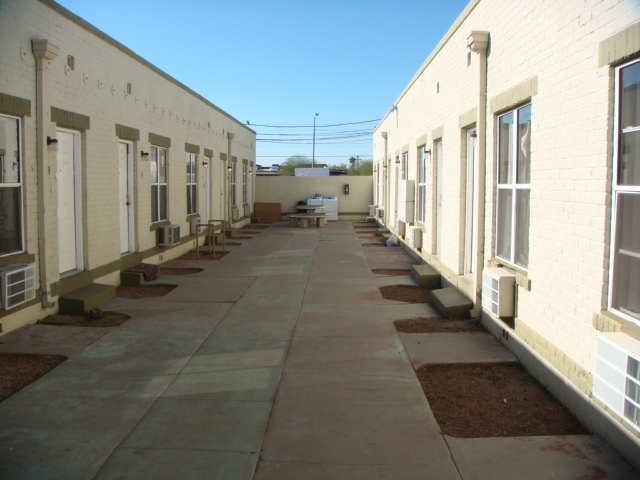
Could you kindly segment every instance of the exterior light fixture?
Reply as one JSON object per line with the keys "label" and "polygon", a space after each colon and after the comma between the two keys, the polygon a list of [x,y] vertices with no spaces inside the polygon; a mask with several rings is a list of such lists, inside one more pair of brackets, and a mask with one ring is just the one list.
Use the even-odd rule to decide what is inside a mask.
{"label": "exterior light fixture", "polygon": [[209,164],[207,161],[203,161],[202,164],[204,168],[208,168]]}
{"label": "exterior light fixture", "polygon": [[149,152],[147,152],[141,151],[140,155],[144,158],[144,157],[148,157],[149,156]]}
{"label": "exterior light fixture", "polygon": [[229,173],[233,172],[232,171],[232,166],[230,165],[229,164],[228,168],[227,168]]}
{"label": "exterior light fixture", "polygon": [[47,145],[49,150],[52,151],[58,151],[58,139],[47,136]]}

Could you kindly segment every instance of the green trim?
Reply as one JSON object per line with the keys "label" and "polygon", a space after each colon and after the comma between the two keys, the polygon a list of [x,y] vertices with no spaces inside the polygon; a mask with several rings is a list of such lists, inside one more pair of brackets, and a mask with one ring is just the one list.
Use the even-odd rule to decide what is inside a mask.
{"label": "green trim", "polygon": [[100,39],[136,61],[193,96],[197,99],[215,110],[231,120],[244,129],[255,134],[255,131],[233,117],[191,89],[135,53],[131,50],[86,21],[52,0],[37,0],[42,4],[48,7],[54,11],[77,25],[82,29]]}
{"label": "green trim", "polygon": [[237,158],[236,156],[232,156],[231,158],[231,162],[234,163],[236,163],[238,159]]}
{"label": "green trim", "polygon": [[428,138],[427,134],[425,134],[417,138],[415,144],[416,148],[427,144]]}
{"label": "green trim", "polygon": [[242,159],[242,164],[246,166],[247,165],[249,164],[249,161],[246,159]]}
{"label": "green trim", "polygon": [[193,213],[195,214],[190,214],[186,216],[186,222],[189,223],[192,218],[196,218],[200,217],[200,214],[198,213]]}
{"label": "green trim", "polygon": [[478,114],[477,113],[477,107],[475,107],[470,110],[466,112],[459,116],[459,128],[465,128],[470,126],[476,123]]}
{"label": "green trim", "polygon": [[132,141],[140,141],[140,132],[138,129],[118,124],[115,124],[115,128],[116,136],[122,139]]}
{"label": "green trim", "polygon": [[169,137],[165,137],[154,133],[149,132],[148,137],[149,143],[152,145],[161,147],[166,148],[170,148],[171,146],[171,140]]}
{"label": "green trim", "polygon": [[407,153],[408,153],[408,152],[410,148],[409,144],[407,144],[403,146],[401,150],[402,152],[402,154]]}
{"label": "green trim", "polygon": [[599,67],[612,64],[620,61],[638,52],[640,43],[640,22],[638,22],[600,42],[598,47]]}
{"label": "green trim", "polygon": [[23,309],[36,305],[40,303],[39,295],[40,293],[40,289],[36,287],[36,297],[32,300],[15,307],[8,310],[0,310],[0,319],[7,317],[14,314]]}
{"label": "green trim", "polygon": [[16,116],[31,116],[31,101],[17,97],[2,93],[0,93],[0,113]]}
{"label": "green trim", "polygon": [[213,158],[213,151],[212,149],[204,148],[203,151],[204,156],[209,158]]}
{"label": "green trim", "polygon": [[187,153],[198,154],[200,153],[200,146],[188,143],[185,142],[185,150]]}
{"label": "green trim", "polygon": [[254,167],[255,166],[255,162],[254,161],[250,161],[249,163],[251,167]]}
{"label": "green trim", "polygon": [[0,156],[6,156],[6,149],[0,149]]}
{"label": "green trim", "polygon": [[51,121],[57,125],[57,126],[69,128],[82,131],[90,129],[90,117],[80,114],[55,107],[51,107]]}
{"label": "green trim", "polygon": [[16,254],[3,257],[0,258],[0,267],[3,267],[7,265],[14,264],[34,264],[36,260],[35,258],[35,254],[21,253]]}
{"label": "green trim", "polygon": [[223,161],[227,161],[227,154],[222,152],[220,152],[220,160]]}
{"label": "green trim", "polygon": [[433,130],[432,131],[432,137],[433,141],[436,141],[440,139],[444,136],[444,126],[440,126]]}
{"label": "green trim", "polygon": [[498,95],[490,100],[490,113],[494,114],[498,112],[515,106],[524,102],[530,101],[532,97],[536,95],[538,83],[537,76],[535,76],[525,81]]}

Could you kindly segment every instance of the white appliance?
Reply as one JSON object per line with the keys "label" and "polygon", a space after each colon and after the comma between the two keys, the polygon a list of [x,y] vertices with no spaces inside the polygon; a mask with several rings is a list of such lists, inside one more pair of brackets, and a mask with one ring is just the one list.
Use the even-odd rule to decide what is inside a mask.
{"label": "white appliance", "polygon": [[19,305],[35,298],[35,268],[33,265],[19,264],[13,264],[0,268],[0,286],[1,290],[0,295],[0,309],[8,310]]}
{"label": "white appliance", "polygon": [[482,307],[497,317],[510,317],[514,315],[514,299],[515,275],[503,268],[488,268],[483,270],[482,293]]}
{"label": "white appliance", "polygon": [[323,212],[329,214],[326,220],[333,221],[338,221],[338,196],[319,196],[308,197],[307,204],[310,205],[325,205]]}

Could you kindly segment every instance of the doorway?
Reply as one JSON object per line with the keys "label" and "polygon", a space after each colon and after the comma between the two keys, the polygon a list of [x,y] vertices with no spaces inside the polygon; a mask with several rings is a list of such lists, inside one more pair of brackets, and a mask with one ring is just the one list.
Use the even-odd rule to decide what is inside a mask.
{"label": "doorway", "polygon": [[58,233],[59,273],[65,273],[83,269],[82,248],[82,219],[80,153],[80,134],[76,132],[58,130],[56,134],[58,141],[57,161],[58,165]]}

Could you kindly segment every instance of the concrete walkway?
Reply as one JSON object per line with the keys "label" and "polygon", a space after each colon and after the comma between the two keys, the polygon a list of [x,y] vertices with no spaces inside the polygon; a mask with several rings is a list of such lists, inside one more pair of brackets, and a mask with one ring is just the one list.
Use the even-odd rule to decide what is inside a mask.
{"label": "concrete walkway", "polygon": [[608,444],[595,436],[464,439],[442,436],[417,380],[411,362],[441,361],[449,355],[453,361],[505,361],[513,358],[493,337],[433,336],[418,342],[396,334],[393,319],[435,315],[428,304],[411,305],[382,299],[378,286],[415,283],[410,276],[392,277],[373,275],[371,268],[408,268],[414,262],[399,248],[363,247],[351,222],[331,222],[324,228],[291,228],[279,221],[236,248],[221,261],[171,261],[165,266],[196,266],[205,270],[192,276],[162,276],[155,282],[179,285],[165,297],[141,300],[113,299],[103,309],[127,313],[133,317],[120,327],[109,329],[33,326],[0,338],[0,352],[64,353],[70,359],[0,405],[0,479],[292,479],[500,479],[585,478],[630,479],[640,477]]}

